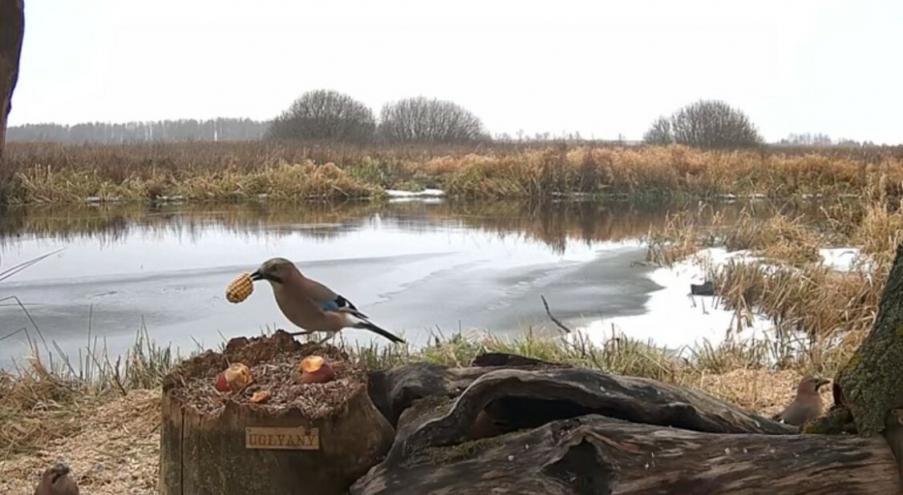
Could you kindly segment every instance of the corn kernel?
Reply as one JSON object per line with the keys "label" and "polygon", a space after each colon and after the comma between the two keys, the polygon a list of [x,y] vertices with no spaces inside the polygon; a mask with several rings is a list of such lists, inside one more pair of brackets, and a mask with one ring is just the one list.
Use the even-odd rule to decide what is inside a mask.
{"label": "corn kernel", "polygon": [[253,291],[253,282],[250,277],[250,273],[242,273],[229,284],[226,291],[226,296],[227,300],[233,303],[238,303],[244,301]]}

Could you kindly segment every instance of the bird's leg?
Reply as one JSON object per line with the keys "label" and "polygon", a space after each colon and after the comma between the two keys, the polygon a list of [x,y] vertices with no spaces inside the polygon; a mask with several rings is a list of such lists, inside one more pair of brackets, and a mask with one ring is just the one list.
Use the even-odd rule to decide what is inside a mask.
{"label": "bird's leg", "polygon": [[321,345],[329,341],[335,340],[334,339],[338,333],[339,332],[328,332],[326,337],[319,341],[317,345]]}

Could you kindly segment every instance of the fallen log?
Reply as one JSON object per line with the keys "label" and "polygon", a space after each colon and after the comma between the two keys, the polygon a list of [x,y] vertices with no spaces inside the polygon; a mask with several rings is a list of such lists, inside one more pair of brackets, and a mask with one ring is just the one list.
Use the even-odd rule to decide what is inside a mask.
{"label": "fallen log", "polygon": [[368,389],[372,401],[377,408],[395,426],[401,413],[417,400],[428,397],[455,397],[462,393],[473,381],[485,374],[501,368],[512,368],[530,370],[557,368],[570,368],[568,365],[543,361],[518,355],[503,353],[485,353],[475,357],[470,366],[452,368],[426,363],[419,363],[382,371],[374,371],[369,374]]}
{"label": "fallen log", "polygon": [[455,445],[423,444],[399,457],[388,459],[355,483],[350,492],[355,495],[369,495],[399,493],[462,494],[481,493],[556,494],[783,494],[892,494],[901,491],[893,456],[882,439],[822,435],[715,434],[644,424],[631,423],[598,415],[586,415],[580,417],[554,421],[533,429]]}
{"label": "fallen log", "polygon": [[[700,392],[640,378],[618,376],[579,368],[487,368],[456,398],[448,396],[449,389],[438,388],[436,395],[415,400],[398,418],[395,442],[386,459],[353,485],[350,493],[357,495],[400,493],[476,493],[625,494],[654,493],[791,493],[901,493],[895,458],[883,439],[848,436],[795,434],[797,429],[744,411]],[[432,366],[428,373],[432,378],[449,376]],[[416,383],[414,369],[399,374]],[[470,368],[465,377],[471,378],[478,371]],[[496,429],[487,435],[486,422]]]}
{"label": "fallen log", "polygon": [[390,455],[398,455],[399,449],[415,450],[424,446],[448,445],[466,441],[473,424],[481,413],[488,414],[498,423],[506,425],[509,431],[539,426],[549,421],[595,413],[640,423],[679,427],[713,433],[750,433],[787,434],[796,432],[796,428],[752,414],[700,392],[642,378],[613,375],[580,368],[553,368],[540,370],[504,369],[489,371],[472,382],[447,414],[427,420],[406,438],[401,424]]}

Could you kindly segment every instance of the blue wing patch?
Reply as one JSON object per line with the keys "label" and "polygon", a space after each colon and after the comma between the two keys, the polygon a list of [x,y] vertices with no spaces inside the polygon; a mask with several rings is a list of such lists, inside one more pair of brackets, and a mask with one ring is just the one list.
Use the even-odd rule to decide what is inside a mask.
{"label": "blue wing patch", "polygon": [[[340,295],[335,298],[336,299],[321,302],[321,309],[324,311],[337,311],[342,309],[354,311],[356,313],[358,313],[357,308],[349,301]],[[361,316],[366,316],[361,313],[360,312]]]}

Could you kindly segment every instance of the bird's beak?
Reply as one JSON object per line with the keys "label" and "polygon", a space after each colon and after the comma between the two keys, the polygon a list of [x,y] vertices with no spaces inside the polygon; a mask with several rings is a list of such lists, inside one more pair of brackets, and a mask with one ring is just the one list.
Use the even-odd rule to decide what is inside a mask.
{"label": "bird's beak", "polygon": [[251,274],[250,277],[252,281],[267,280],[278,283],[282,283],[282,279],[276,276],[267,274],[260,271],[261,270],[257,270]]}
{"label": "bird's beak", "polygon": [[816,382],[816,391],[818,391],[821,386],[826,385],[830,383],[830,380],[824,379],[818,379]]}

